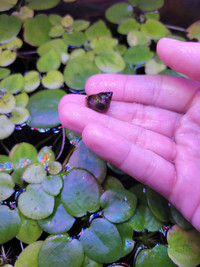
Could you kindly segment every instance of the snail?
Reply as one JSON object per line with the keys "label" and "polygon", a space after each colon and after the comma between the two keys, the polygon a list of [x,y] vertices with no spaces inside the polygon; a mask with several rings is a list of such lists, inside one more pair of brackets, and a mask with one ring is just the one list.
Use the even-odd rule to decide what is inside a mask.
{"label": "snail", "polygon": [[107,112],[110,106],[110,103],[112,98],[113,92],[101,92],[101,93],[90,95],[89,94],[86,98],[86,103],[88,107],[98,112],[103,113]]}

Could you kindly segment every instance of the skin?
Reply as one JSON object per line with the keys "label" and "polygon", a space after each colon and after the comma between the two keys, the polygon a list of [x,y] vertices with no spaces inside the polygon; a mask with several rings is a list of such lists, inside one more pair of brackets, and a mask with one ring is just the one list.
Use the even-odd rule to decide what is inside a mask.
{"label": "skin", "polygon": [[169,200],[198,231],[200,231],[200,52],[200,43],[184,42],[163,38],[157,43],[157,52],[161,59],[170,67],[188,77],[174,77],[158,75],[136,75],[102,74],[91,76],[86,83],[85,90],[88,95],[106,91],[113,91],[113,96],[110,108],[107,113],[101,114],[86,107],[85,96],[81,95],[67,95],[59,102],[59,112],[60,120],[63,126],[82,135],[83,141],[90,149],[103,158],[121,169],[139,181],[151,187]]}

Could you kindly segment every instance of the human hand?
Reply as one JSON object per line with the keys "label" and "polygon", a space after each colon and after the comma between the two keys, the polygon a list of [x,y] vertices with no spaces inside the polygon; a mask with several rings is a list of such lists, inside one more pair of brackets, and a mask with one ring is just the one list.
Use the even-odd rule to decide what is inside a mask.
{"label": "human hand", "polygon": [[173,69],[189,77],[185,78],[156,75],[136,75],[102,74],[92,76],[87,82],[85,88],[87,95],[108,91],[113,91],[113,100],[109,109],[106,114],[101,114],[90,109],[85,106],[85,95],[66,95],[59,104],[59,112],[60,120],[63,126],[82,135],[83,141],[92,151],[124,171],[139,181],[149,186],[167,198],[196,229],[200,231],[200,43],[182,42],[171,39],[163,38],[158,42],[157,51],[162,60]]}

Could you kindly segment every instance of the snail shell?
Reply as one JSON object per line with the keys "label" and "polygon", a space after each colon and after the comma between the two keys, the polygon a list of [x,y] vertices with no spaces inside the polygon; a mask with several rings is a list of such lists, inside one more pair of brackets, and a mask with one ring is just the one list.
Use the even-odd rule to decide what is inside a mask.
{"label": "snail shell", "polygon": [[113,92],[101,92],[101,93],[90,95],[86,97],[86,102],[88,107],[98,112],[103,113],[107,112],[110,106],[110,103],[112,98]]}

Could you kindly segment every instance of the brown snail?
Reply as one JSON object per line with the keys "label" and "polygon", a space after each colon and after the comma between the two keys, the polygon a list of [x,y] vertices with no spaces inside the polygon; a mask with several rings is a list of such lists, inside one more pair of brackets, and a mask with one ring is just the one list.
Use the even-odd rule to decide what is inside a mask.
{"label": "brown snail", "polygon": [[110,106],[110,103],[112,98],[113,92],[101,92],[101,93],[90,95],[86,97],[86,103],[88,107],[98,112],[103,113],[107,112]]}

